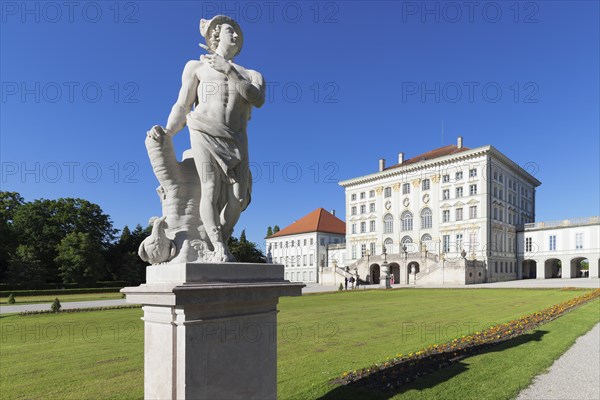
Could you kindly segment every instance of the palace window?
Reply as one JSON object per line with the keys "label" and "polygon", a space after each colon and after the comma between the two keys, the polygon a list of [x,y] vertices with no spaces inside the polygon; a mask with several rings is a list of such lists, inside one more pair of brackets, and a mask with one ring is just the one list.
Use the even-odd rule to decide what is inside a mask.
{"label": "palace window", "polygon": [[469,186],[469,192],[471,196],[476,195],[477,193],[477,185],[475,184]]}
{"label": "palace window", "polygon": [[456,246],[457,252],[461,251],[462,250],[463,242],[463,234],[457,234],[456,237]]}
{"label": "palace window", "polygon": [[583,233],[576,233],[576,249],[583,249]]}
{"label": "palace window", "polygon": [[450,199],[450,190],[448,189],[444,189],[443,192],[443,200],[447,200]]}
{"label": "palace window", "polygon": [[456,194],[455,198],[459,198],[463,196],[463,187],[457,187],[455,190]]}
{"label": "palace window", "polygon": [[352,206],[351,209],[351,215],[356,215],[357,208],[355,207],[357,206]]}
{"label": "palace window", "polygon": [[474,168],[469,170],[469,176],[472,177],[476,177],[477,175],[477,169]]}
{"label": "palace window", "polygon": [[449,222],[450,220],[450,215],[449,210],[443,210],[442,215],[443,216],[442,221],[445,222]]}
{"label": "palace window", "polygon": [[455,180],[462,180],[463,178],[463,172],[461,171],[459,171],[455,173]]}
{"label": "palace window", "polygon": [[365,257],[367,252],[367,249],[366,244],[361,244],[361,257]]}
{"label": "palace window", "polygon": [[533,238],[529,237],[525,239],[525,251],[530,252],[532,251],[532,239]]}
{"label": "palace window", "polygon": [[410,192],[410,183],[404,183],[402,186],[402,193],[405,194],[409,194]]}
{"label": "palace window", "polygon": [[375,203],[370,203],[369,207],[369,211],[371,212],[375,212],[376,211],[375,207]]}
{"label": "palace window", "polygon": [[365,192],[361,192],[360,195],[360,199],[365,199],[366,194]]}
{"label": "palace window", "polygon": [[411,231],[413,228],[413,216],[411,212],[407,211],[406,211],[402,214],[401,218],[402,226],[402,231]]}
{"label": "palace window", "polygon": [[392,193],[392,191],[391,187],[386,187],[384,190],[384,197],[386,198],[391,197]]}
{"label": "palace window", "polygon": [[386,214],[383,219],[384,225],[384,233],[392,233],[393,231],[393,216],[390,214]]}
{"label": "palace window", "polygon": [[450,251],[450,236],[448,235],[443,235],[443,252],[447,253],[448,252]]}
{"label": "palace window", "polygon": [[370,245],[370,255],[375,255],[376,253],[376,244],[375,242],[371,242]]}
{"label": "palace window", "polygon": [[310,254],[309,259],[310,264],[311,266],[314,265],[314,254]]}
{"label": "palace window", "polygon": [[470,219],[474,219],[477,218],[477,206],[470,206],[469,209],[469,217]]}
{"label": "palace window", "polygon": [[375,232],[376,228],[376,221],[372,220],[371,222],[370,220],[370,232]]}
{"label": "palace window", "polygon": [[366,231],[366,222],[361,222],[360,225],[360,231],[361,233],[365,233]]}
{"label": "palace window", "polygon": [[375,196],[375,191],[373,190],[372,189],[369,193],[369,197],[372,198],[376,197]]}
{"label": "palace window", "polygon": [[361,205],[360,208],[360,212],[361,214],[365,214],[366,212],[366,205]]}
{"label": "palace window", "polygon": [[421,213],[421,229],[428,229],[432,227],[432,213],[430,209],[429,208],[425,208]]}
{"label": "palace window", "polygon": [[387,238],[384,242],[385,247],[386,249],[386,253],[391,254],[393,250],[393,241],[391,238]]}
{"label": "palace window", "polygon": [[429,190],[430,188],[430,179],[424,179],[422,182],[422,190]]}
{"label": "palace window", "polygon": [[356,199],[356,194],[352,194],[351,197],[351,201],[355,201]]}
{"label": "palace window", "polygon": [[356,245],[352,245],[351,248],[351,255],[352,259],[356,259]]}
{"label": "palace window", "polygon": [[556,235],[552,235],[550,236],[549,237],[549,250],[551,251],[555,251],[556,249]]}
{"label": "palace window", "polygon": [[463,210],[462,208],[458,208],[454,211],[456,211],[456,221],[461,221],[463,218]]}
{"label": "palace window", "polygon": [[450,175],[446,174],[445,173],[442,177],[442,181],[443,183],[447,183],[450,182]]}

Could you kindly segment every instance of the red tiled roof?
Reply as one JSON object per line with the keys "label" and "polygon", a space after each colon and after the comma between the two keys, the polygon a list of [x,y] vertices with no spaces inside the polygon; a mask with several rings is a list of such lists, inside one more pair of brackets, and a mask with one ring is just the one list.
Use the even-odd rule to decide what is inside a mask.
{"label": "red tiled roof", "polygon": [[312,232],[321,232],[345,235],[346,227],[346,223],[322,208],[318,208],[295,222],[276,233],[268,237],[269,238]]}
{"label": "red tiled roof", "polygon": [[405,165],[427,160],[459,153],[465,151],[470,150],[470,148],[464,147],[458,148],[455,144],[442,147],[426,152],[404,161],[402,164],[396,164],[386,168],[386,170],[397,168]]}

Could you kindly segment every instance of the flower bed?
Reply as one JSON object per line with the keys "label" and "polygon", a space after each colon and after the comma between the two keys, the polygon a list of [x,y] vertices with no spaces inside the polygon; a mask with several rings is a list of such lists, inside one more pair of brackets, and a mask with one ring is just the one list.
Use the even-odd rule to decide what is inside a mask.
{"label": "flower bed", "polygon": [[584,295],[572,299],[534,313],[503,324],[496,325],[481,332],[477,332],[442,344],[434,344],[428,347],[407,355],[400,354],[383,362],[363,369],[345,372],[342,376],[333,380],[334,384],[350,385],[385,391],[393,391],[419,377],[436,371],[470,356],[477,354],[498,344],[517,337],[559,317],[567,312],[592,300],[600,297],[600,288]]}

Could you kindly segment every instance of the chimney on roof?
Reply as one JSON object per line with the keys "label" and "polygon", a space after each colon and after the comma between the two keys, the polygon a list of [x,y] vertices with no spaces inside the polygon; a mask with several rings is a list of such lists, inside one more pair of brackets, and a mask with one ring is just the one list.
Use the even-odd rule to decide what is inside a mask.
{"label": "chimney on roof", "polygon": [[332,209],[330,213],[334,216],[336,215],[336,210],[334,209]]}
{"label": "chimney on roof", "polygon": [[464,137],[460,136],[458,138],[457,148],[459,148],[459,149],[463,148],[463,138]]}
{"label": "chimney on roof", "polygon": [[404,154],[405,156],[404,152],[400,152],[398,155],[398,164],[402,164],[404,161]]}
{"label": "chimney on roof", "polygon": [[383,171],[385,168],[385,159],[381,158],[383,159],[379,159],[379,172]]}

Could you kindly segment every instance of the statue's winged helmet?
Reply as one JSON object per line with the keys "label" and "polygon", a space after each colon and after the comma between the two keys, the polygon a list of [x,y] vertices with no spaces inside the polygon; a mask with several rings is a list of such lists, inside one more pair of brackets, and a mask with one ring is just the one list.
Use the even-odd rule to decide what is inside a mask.
{"label": "statue's winged helmet", "polygon": [[239,45],[236,55],[240,53],[243,46],[243,33],[240,26],[235,20],[230,17],[223,15],[215,15],[211,20],[201,19],[200,22],[200,34],[204,37],[206,41],[206,45],[212,49],[210,41],[214,30],[218,25],[224,24],[228,24],[233,27],[236,32],[238,36],[237,41]]}

